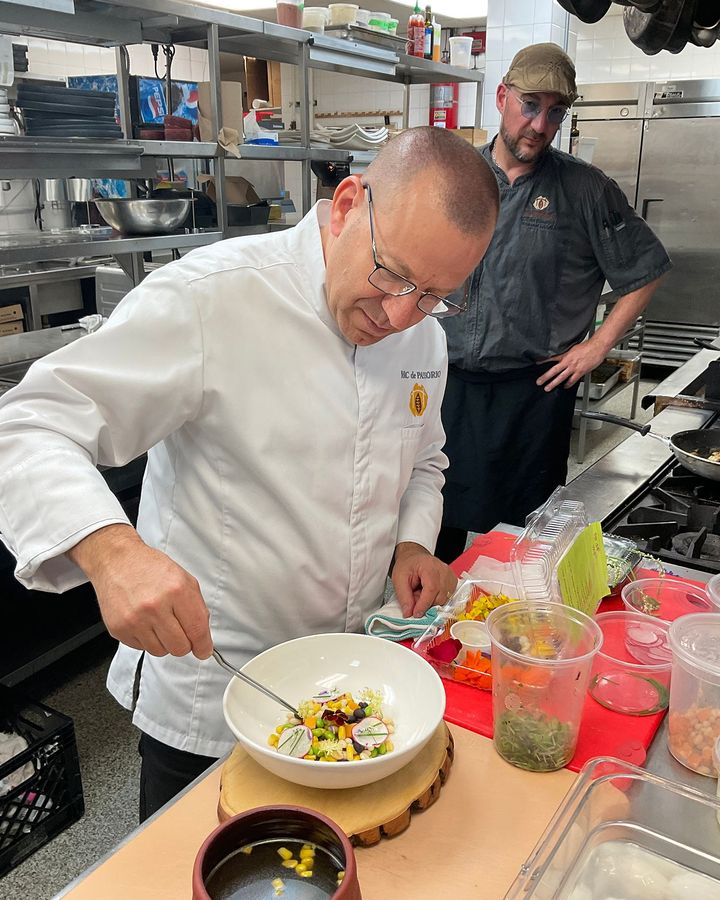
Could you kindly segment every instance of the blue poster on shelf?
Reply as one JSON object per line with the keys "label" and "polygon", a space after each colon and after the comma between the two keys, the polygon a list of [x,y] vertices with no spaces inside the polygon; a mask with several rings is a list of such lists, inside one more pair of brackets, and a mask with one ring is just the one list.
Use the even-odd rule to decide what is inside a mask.
{"label": "blue poster on shelf", "polygon": [[[146,123],[161,123],[168,112],[165,95],[165,83],[161,79],[138,77],[138,101],[141,119]],[[172,115],[179,116],[191,120],[194,126],[198,121],[198,88],[196,82],[173,81],[171,87]]]}
{"label": "blue poster on shelf", "polygon": [[[130,76],[136,80],[138,108],[140,120],[145,123],[161,123],[167,113],[164,80],[139,76]],[[183,117],[190,120],[194,126],[198,121],[198,86],[196,82],[177,81],[173,80],[171,85],[172,115]],[[68,86],[79,89],[118,93],[117,75],[85,75],[68,77]],[[99,196],[109,198],[130,196],[128,182],[118,179],[93,179],[95,193]],[[175,180],[187,182],[189,176],[183,167],[176,167],[174,172]],[[116,119],[119,123],[119,107],[116,99],[115,114]],[[169,177],[169,173],[158,172],[160,176]]]}

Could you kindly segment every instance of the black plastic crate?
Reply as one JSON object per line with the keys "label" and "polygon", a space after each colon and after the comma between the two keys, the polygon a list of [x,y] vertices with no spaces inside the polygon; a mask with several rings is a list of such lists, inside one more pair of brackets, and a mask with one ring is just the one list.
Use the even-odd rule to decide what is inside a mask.
{"label": "black plastic crate", "polygon": [[0,783],[30,763],[33,771],[20,784],[0,796],[0,877],[8,872],[63,830],[81,818],[85,811],[78,755],[72,719],[42,704],[30,701],[13,689],[0,685],[0,731],[18,733],[28,742],[28,747],[0,766]]}

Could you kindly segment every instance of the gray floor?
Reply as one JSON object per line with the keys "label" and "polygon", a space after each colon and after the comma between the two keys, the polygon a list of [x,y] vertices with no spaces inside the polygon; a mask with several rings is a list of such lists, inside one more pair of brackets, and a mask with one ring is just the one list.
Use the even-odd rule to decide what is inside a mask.
{"label": "gray floor", "polygon": [[[137,735],[130,723],[129,713],[120,708],[105,690],[104,682],[111,655],[110,639],[101,639],[67,659],[23,686],[28,694],[73,717],[81,762],[86,811],[82,819],[0,880],[0,900],[48,900],[74,878],[115,846],[136,825],[139,764],[136,747]],[[581,466],[574,460],[578,434],[574,432],[568,478],[573,477],[626,437],[629,432],[619,427],[604,425],[600,431],[588,431],[586,458]],[[630,415],[630,390],[619,394],[606,408],[608,412]],[[642,383],[641,396],[654,386],[655,380]],[[643,421],[651,416],[639,409],[636,418]]]}

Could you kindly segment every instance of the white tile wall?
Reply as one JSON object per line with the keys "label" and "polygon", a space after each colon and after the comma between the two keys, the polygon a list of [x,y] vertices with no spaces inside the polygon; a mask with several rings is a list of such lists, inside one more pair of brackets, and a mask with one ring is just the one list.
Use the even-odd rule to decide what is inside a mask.
{"label": "white tile wall", "polygon": [[720,46],[705,48],[688,45],[677,55],[664,51],[652,56],[647,56],[629,40],[624,29],[621,6],[614,4],[608,14],[595,25],[578,24],[576,61],[578,81],[586,83],[598,83],[610,81],[662,80],[672,78],[699,78],[720,77]]}
{"label": "white tile wall", "polygon": [[487,22],[486,76],[484,86],[482,114],[482,127],[487,128],[490,139],[496,134],[499,126],[499,116],[495,100],[496,88],[516,52],[531,43],[552,42],[565,47],[567,33],[567,52],[574,58],[578,43],[578,20],[567,14],[554,0],[489,0]]}
{"label": "white tile wall", "polygon": [[[28,44],[28,70],[30,74],[61,80],[68,76],[106,74],[113,74],[116,70],[114,50],[87,45],[32,38],[13,39]],[[178,47],[172,65],[172,76],[179,80],[207,80],[207,52],[194,48]],[[129,47],[131,74],[150,76],[154,75],[153,59],[149,43]],[[162,78],[165,69],[164,56],[160,50],[158,61],[158,70]]]}

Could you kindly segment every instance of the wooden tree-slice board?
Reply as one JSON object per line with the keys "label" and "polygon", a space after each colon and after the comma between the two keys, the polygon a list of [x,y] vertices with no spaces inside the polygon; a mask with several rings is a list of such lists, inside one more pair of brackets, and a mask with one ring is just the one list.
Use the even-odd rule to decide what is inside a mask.
{"label": "wooden tree-slice board", "polygon": [[315,789],[294,784],[272,774],[258,764],[238,745],[225,764],[222,771],[218,818],[222,821],[245,810],[264,805],[287,804],[307,807],[326,814],[343,829],[355,845],[370,846],[379,842],[382,837],[391,837],[404,831],[410,824],[412,811],[426,809],[437,799],[449,773],[453,757],[453,741],[444,721],[417,757],[397,773],[373,784],[345,790]]}

